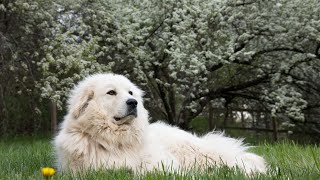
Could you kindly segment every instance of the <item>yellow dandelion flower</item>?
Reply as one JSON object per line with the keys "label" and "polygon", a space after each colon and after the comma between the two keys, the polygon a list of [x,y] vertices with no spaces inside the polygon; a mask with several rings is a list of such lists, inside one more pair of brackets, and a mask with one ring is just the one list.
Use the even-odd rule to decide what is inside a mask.
{"label": "yellow dandelion flower", "polygon": [[49,167],[45,167],[41,169],[41,171],[44,177],[50,177],[54,175],[55,173],[55,172],[54,168]]}

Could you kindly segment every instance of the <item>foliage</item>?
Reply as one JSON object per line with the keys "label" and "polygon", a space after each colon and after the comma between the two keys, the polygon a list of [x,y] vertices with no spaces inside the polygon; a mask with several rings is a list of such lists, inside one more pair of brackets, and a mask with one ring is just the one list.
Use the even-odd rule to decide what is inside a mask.
{"label": "foliage", "polygon": [[35,88],[37,80],[42,77],[37,68],[37,64],[43,57],[44,53],[41,48],[45,43],[45,37],[50,37],[52,34],[50,30],[53,24],[55,13],[54,9],[55,7],[53,1],[46,1],[38,0],[34,1],[16,0],[10,1],[6,0],[0,2],[0,103],[1,135],[9,133],[15,133],[34,132],[38,131],[40,126],[43,130],[46,126],[42,126],[47,118],[43,118],[42,112],[46,112],[46,104],[39,104],[40,96],[40,89]]}
{"label": "foliage", "polygon": [[[203,112],[206,106],[225,107],[231,105],[251,107],[258,106],[278,117],[286,116],[285,122],[298,124],[307,121],[304,114],[311,109],[319,108],[319,86],[320,32],[320,6],[317,0],[300,1],[296,0],[252,0],[248,1],[236,0],[146,0],[134,1],[130,0],[92,1],[88,0],[66,1],[57,0],[43,1],[14,0],[0,3],[0,18],[1,61],[1,85],[11,81],[10,86],[1,88],[1,98],[18,94],[28,95],[33,106],[28,109],[34,112],[40,112],[44,110],[34,105],[41,98],[54,100],[62,110],[65,98],[74,84],[89,74],[109,71],[127,75],[147,92],[146,103],[152,114],[157,114],[157,117],[187,129],[191,120]],[[6,101],[0,107],[3,112],[8,112]],[[2,117],[8,121],[8,115]]]}

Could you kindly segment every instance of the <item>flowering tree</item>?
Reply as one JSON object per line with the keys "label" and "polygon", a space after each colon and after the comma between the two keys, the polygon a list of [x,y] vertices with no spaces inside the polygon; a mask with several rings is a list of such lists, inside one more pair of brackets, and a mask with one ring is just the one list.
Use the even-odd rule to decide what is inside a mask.
{"label": "flowering tree", "polygon": [[[45,53],[45,57],[38,62],[39,69],[43,76],[38,82],[37,86],[42,92],[42,97],[51,99],[56,102],[59,108],[62,109],[62,104],[65,100],[66,95],[76,82],[80,80],[84,77],[89,74],[106,71],[110,71],[111,68],[117,60],[116,56],[113,52],[115,48],[114,45],[115,43],[113,38],[114,28],[114,23],[110,12],[110,8],[105,2],[78,1],[77,3],[65,1],[61,1],[57,6],[56,10],[58,14],[56,17],[56,23],[54,27],[52,27],[53,37],[46,39],[47,43],[42,48]],[[103,56],[103,61],[101,60]]]}
{"label": "flowering tree", "polygon": [[[301,121],[305,121],[303,111],[320,105],[314,101],[310,101],[310,97],[318,100],[319,85],[317,82],[319,66],[319,50],[320,46],[319,41],[319,1],[308,1],[308,3],[297,1],[270,1],[266,2],[252,1],[244,2],[228,3],[225,9],[228,14],[228,18],[227,22],[234,28],[237,35],[236,40],[236,52],[230,57],[236,61],[240,61],[246,66],[254,68],[256,77],[263,77],[267,81],[258,92],[255,90],[253,95],[258,98],[259,102],[263,102],[271,111],[274,116],[284,113],[294,122]],[[253,11],[259,13],[249,13]]]}
{"label": "flowering tree", "polygon": [[[293,123],[305,121],[304,112],[319,106],[319,82],[319,65],[320,33],[319,2],[315,0],[300,1],[296,0],[273,0],[269,1],[253,0],[146,0],[135,1],[131,0],[92,1],[88,0],[66,1],[55,0],[47,4],[41,1],[35,1],[39,4],[37,11],[20,11],[38,13],[37,16],[28,16],[30,21],[41,22],[41,26],[27,26],[31,32],[42,35],[37,46],[32,46],[35,52],[28,54],[38,68],[32,68],[37,74],[33,80],[30,75],[25,78],[36,83],[34,84],[41,93],[41,97],[53,100],[62,108],[64,98],[75,83],[86,75],[92,73],[110,71],[127,75],[147,91],[146,100],[147,106],[156,117],[165,119],[171,124],[176,124],[183,128],[187,128],[190,120],[199,115],[207,105],[222,106],[244,103],[249,106],[261,105],[275,116],[284,115]],[[0,4],[0,13],[8,12],[9,3]],[[32,6],[27,1],[21,0],[16,2],[22,8]],[[18,65],[23,67],[23,61],[19,61]]]}
{"label": "flowering tree", "polygon": [[34,88],[36,82],[41,75],[37,69],[37,64],[43,56],[44,52],[40,49],[45,43],[45,37],[49,37],[52,35],[50,30],[54,22],[55,11],[51,9],[55,7],[53,1],[47,1],[37,0],[33,1],[17,0],[5,0],[0,2],[0,117],[1,121],[0,125],[1,131],[0,135],[8,133],[8,131],[17,132],[27,131],[35,132],[45,124],[44,118],[39,111],[43,108],[38,104],[40,91]]}
{"label": "flowering tree", "polygon": [[[122,15],[126,20],[120,27],[127,29],[123,35],[126,39],[137,43],[132,44],[135,48],[132,53],[135,61],[136,69],[133,73],[144,81],[151,92],[152,106],[158,106],[167,121],[173,124],[178,124],[183,127],[187,127],[188,121],[198,115],[209,101],[214,101],[219,104],[230,103],[240,98],[263,103],[266,107],[275,116],[280,113],[284,113],[294,120],[304,120],[302,111],[307,108],[307,102],[303,94],[308,86],[312,86],[316,96],[318,90],[314,84],[314,80],[305,79],[318,70],[319,50],[318,42],[319,28],[318,1],[312,1],[308,3],[297,1],[222,1],[160,1],[149,3],[140,4],[139,11]],[[126,33],[134,27],[140,27],[133,33]],[[312,22],[308,17],[313,17]]]}
{"label": "flowering tree", "polygon": [[[198,115],[209,102],[224,105],[244,99],[263,104],[275,117],[280,113],[284,113],[291,118],[298,121],[305,120],[302,111],[308,107],[307,99],[304,94],[307,88],[317,92],[314,79],[309,76],[318,71],[319,49],[319,27],[318,2],[311,0],[307,3],[298,1],[223,1],[197,0],[191,1],[185,0],[175,1],[171,0],[159,1],[127,1],[112,1],[112,3],[84,1],[69,4],[60,9],[60,26],[55,27],[57,34],[53,44],[47,48],[49,52],[44,60],[39,63],[43,68],[45,84],[42,88],[44,97],[53,97],[57,100],[66,93],[65,87],[71,87],[73,83],[85,75],[93,72],[109,70],[127,75],[143,86],[148,92],[148,105],[170,123],[186,128],[190,120]],[[48,63],[57,67],[54,71],[50,70]],[[61,72],[61,64],[64,68]]]}

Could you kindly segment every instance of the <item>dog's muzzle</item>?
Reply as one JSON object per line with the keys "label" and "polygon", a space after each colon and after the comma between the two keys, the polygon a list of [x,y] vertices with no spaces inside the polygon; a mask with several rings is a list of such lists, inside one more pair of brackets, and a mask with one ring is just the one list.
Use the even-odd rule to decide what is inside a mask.
{"label": "dog's muzzle", "polygon": [[125,115],[122,117],[114,117],[115,120],[118,121],[124,120],[125,121],[129,119],[132,119],[137,117],[137,106],[138,102],[134,99],[129,99],[126,101],[127,107],[127,111],[126,115]]}

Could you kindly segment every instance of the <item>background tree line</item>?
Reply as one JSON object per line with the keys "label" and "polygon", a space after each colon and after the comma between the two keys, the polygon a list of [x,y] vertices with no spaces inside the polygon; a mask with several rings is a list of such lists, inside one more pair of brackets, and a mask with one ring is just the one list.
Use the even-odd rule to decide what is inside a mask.
{"label": "background tree line", "polygon": [[[320,137],[320,122],[318,112],[319,104],[320,32],[320,5],[318,0],[270,0],[150,0],[101,0],[97,1],[87,0],[68,1],[54,0],[1,0],[0,5],[0,103],[1,135],[46,132],[50,127],[49,102],[56,104],[59,110],[58,119],[61,120],[64,113],[66,96],[75,83],[87,75],[98,72],[112,72],[127,75],[146,91],[146,107],[151,111],[152,121],[161,119],[185,129],[190,129],[192,122],[202,117],[209,120],[208,129],[215,127],[226,127],[232,123],[243,128],[270,129],[281,128],[285,131],[311,133],[315,139]],[[235,119],[240,119],[242,123],[236,123]]]}

